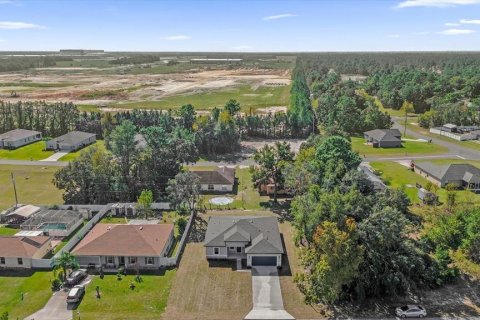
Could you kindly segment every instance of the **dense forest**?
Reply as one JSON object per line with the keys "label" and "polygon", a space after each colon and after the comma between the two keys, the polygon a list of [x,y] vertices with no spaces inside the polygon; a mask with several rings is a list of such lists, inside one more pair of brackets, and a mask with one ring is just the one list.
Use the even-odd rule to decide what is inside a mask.
{"label": "dense forest", "polygon": [[[480,53],[437,53],[362,53],[310,54],[301,55],[302,65],[309,85],[314,96],[318,101],[319,108],[317,118],[332,118],[341,123],[342,113],[345,109],[346,100],[335,100],[329,95],[325,96],[326,88],[345,87],[351,91],[340,96],[348,96],[357,101],[357,106],[349,109],[358,117],[366,108],[354,95],[353,90],[361,89],[369,95],[378,97],[385,107],[397,110],[401,108],[405,101],[412,103],[415,113],[424,114],[418,121],[424,127],[429,127],[451,122],[461,125],[480,124]],[[364,76],[361,80],[348,84],[340,80],[342,75],[360,75]],[[332,120],[324,120],[323,125],[332,126]],[[376,119],[380,115],[379,114],[368,116]],[[350,132],[356,131],[351,129],[345,131]],[[353,106],[353,100],[348,104]],[[360,129],[358,123],[354,126]],[[359,121],[365,123],[364,119]]]}
{"label": "dense forest", "polygon": [[0,56],[0,72],[5,72],[20,71],[34,68],[55,67],[58,61],[72,61],[72,57],[52,56],[26,56],[22,57]]}

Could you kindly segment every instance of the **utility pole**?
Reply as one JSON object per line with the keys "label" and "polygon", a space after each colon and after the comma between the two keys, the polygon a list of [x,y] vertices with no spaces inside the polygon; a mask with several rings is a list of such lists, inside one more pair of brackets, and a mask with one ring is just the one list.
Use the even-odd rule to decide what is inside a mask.
{"label": "utility pole", "polygon": [[17,194],[15,181],[14,176],[12,171],[11,173],[11,177],[13,185],[15,195],[15,199],[16,203],[15,208],[19,207],[18,206],[18,198]]}

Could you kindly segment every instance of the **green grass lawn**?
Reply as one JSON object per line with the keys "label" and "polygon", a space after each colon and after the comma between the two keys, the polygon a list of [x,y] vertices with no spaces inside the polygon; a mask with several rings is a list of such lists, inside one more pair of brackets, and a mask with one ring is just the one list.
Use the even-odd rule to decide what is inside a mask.
{"label": "green grass lawn", "polygon": [[103,140],[97,140],[95,143],[77,151],[68,153],[68,154],[62,157],[57,161],[60,161],[69,162],[74,160],[79,157],[82,152],[91,148],[96,147],[105,150],[105,144]]}
{"label": "green grass lawn", "polygon": [[[0,315],[5,311],[9,313],[9,319],[22,319],[42,308],[47,302],[51,296],[50,282],[54,279],[52,272],[36,272],[32,274],[18,271],[14,272],[0,272]],[[25,293],[23,301],[21,299],[21,293]]]}
{"label": "green grass lawn", "polygon": [[112,107],[121,108],[136,108],[159,109],[176,109],[185,104],[192,104],[196,109],[203,110],[211,109],[214,107],[221,107],[230,99],[236,99],[241,105],[243,111],[249,111],[250,108],[259,108],[275,106],[287,106],[289,102],[289,96],[290,86],[276,87],[270,87],[264,86],[254,89],[249,85],[242,85],[242,86],[213,90],[204,90],[206,91],[190,94],[180,94],[172,96],[156,101],[143,101],[123,103],[112,105]]}
{"label": "green grass lawn", "polygon": [[[418,203],[422,202],[418,198],[417,194],[418,190],[415,186],[418,183],[425,187],[428,180],[406,168],[398,163],[387,161],[385,162],[372,162],[371,165],[374,169],[380,171],[382,180],[390,187],[395,188],[405,187],[405,191],[413,203]],[[480,196],[469,191],[461,190],[457,192],[457,203],[467,202],[476,204],[480,204]],[[443,203],[446,202],[447,194],[446,190],[442,188],[438,188],[439,201]],[[437,164],[442,164],[440,160]],[[414,186],[412,187],[407,187],[407,185]],[[444,160],[450,162],[450,160]]]}
{"label": "green grass lawn", "polygon": [[55,187],[52,182],[54,173],[60,168],[56,167],[26,166],[0,165],[0,210],[5,209],[15,204],[15,197],[10,174],[13,172],[15,178],[19,203],[28,204],[56,204],[63,203],[62,196],[62,192]]}
{"label": "green grass lawn", "polygon": [[[143,282],[139,283],[135,282],[136,287],[133,291],[128,287],[134,279],[134,275],[129,275],[119,282],[116,275],[105,275],[104,279],[100,279],[97,275],[92,281],[87,288],[85,296],[79,307],[82,320],[94,320],[98,319],[107,320],[124,320],[137,319],[148,320],[159,319],[166,307],[172,280],[176,272],[175,270],[167,270],[164,275],[142,275]],[[100,286],[101,298],[97,300],[95,290],[96,286]]]}
{"label": "green grass lawn", "polygon": [[4,226],[2,228],[0,225],[0,236],[10,236],[15,235],[18,231],[19,233],[20,229],[17,229]]}
{"label": "green grass lawn", "polygon": [[365,145],[365,138],[356,137],[352,137],[352,148],[356,151],[362,156],[376,156],[374,155],[383,156],[389,155],[396,156],[406,156],[414,154],[438,154],[447,152],[449,150],[447,148],[432,143],[422,142],[407,141],[403,142],[403,147],[399,148],[375,148],[370,145]]}
{"label": "green grass lawn", "polygon": [[45,141],[40,141],[21,147],[17,149],[13,150],[0,149],[0,159],[17,160],[41,160],[47,158],[55,152],[51,151],[44,151],[45,145]]}

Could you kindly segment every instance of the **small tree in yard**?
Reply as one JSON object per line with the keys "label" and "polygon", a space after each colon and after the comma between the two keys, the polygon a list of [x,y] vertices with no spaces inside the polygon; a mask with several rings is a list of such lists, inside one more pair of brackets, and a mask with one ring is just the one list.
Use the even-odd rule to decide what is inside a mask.
{"label": "small tree in yard", "polygon": [[258,167],[252,169],[252,179],[255,184],[267,184],[271,181],[274,186],[274,202],[277,202],[277,194],[279,186],[283,185],[283,169],[285,168],[286,164],[293,161],[294,154],[291,152],[289,143],[283,142],[276,142],[274,147],[266,145],[261,149],[255,152],[254,156],[254,160],[258,163]]}
{"label": "small tree in yard", "polygon": [[55,260],[55,270],[61,269],[63,273],[63,279],[64,283],[66,281],[67,271],[69,269],[78,269],[79,265],[77,261],[75,256],[68,252],[65,251],[61,253],[60,257]]}
{"label": "small tree in yard", "polygon": [[415,110],[412,103],[407,101],[404,101],[402,106],[400,110],[404,112],[404,122],[405,120],[404,127],[404,137],[406,136],[407,122],[408,115],[409,111],[411,113],[415,111]]}
{"label": "small tree in yard", "polygon": [[181,237],[186,228],[187,224],[187,219],[184,217],[179,217],[175,222],[176,226],[177,224],[179,235],[179,237]]}
{"label": "small tree in yard", "polygon": [[137,206],[136,204],[137,209],[143,212],[146,220],[151,210],[151,205],[153,202],[153,192],[150,190],[143,190],[137,200]]}
{"label": "small tree in yard", "polygon": [[169,180],[167,190],[169,194],[170,199],[172,203],[175,207],[185,205],[187,205],[190,211],[195,210],[196,202],[197,204],[200,194],[200,184],[199,177],[195,173],[189,172],[182,172],[177,174],[174,179]]}

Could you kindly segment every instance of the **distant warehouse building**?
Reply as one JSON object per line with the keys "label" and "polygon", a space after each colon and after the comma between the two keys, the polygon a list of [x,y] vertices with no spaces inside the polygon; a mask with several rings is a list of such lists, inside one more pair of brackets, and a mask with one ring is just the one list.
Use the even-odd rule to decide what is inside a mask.
{"label": "distant warehouse building", "polygon": [[51,140],[47,141],[46,146],[47,150],[71,151],[75,151],[80,149],[95,142],[96,140],[96,136],[95,134],[77,131],[71,132]]}
{"label": "distant warehouse building", "polygon": [[9,149],[15,149],[34,142],[42,140],[42,135],[40,132],[36,131],[21,129],[15,129],[4,133],[0,135],[0,148]]}

